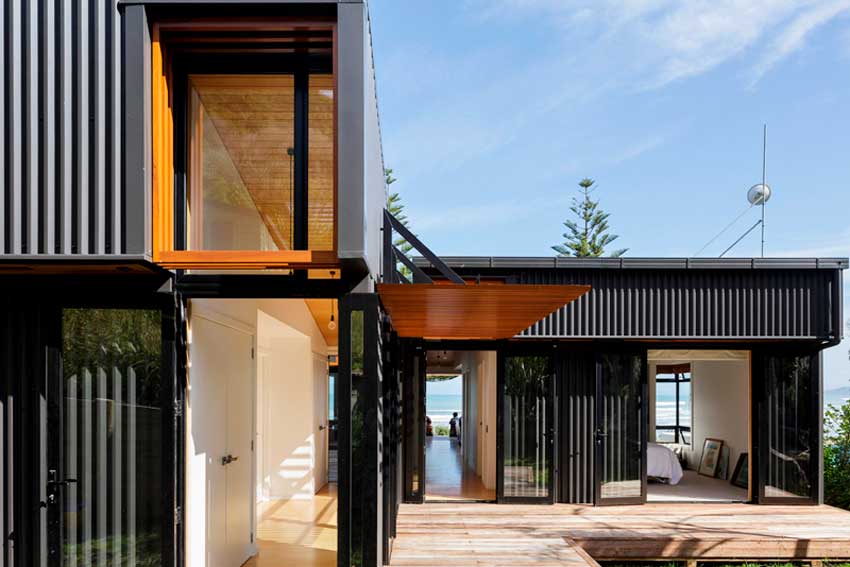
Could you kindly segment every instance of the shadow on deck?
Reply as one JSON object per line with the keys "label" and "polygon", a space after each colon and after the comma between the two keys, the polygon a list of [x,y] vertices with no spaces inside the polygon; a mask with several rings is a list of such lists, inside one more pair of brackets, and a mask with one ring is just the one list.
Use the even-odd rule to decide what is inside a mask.
{"label": "shadow on deck", "polygon": [[744,504],[657,504],[600,508],[576,505],[534,506],[482,504],[406,504],[401,507],[391,566],[396,567],[512,565],[525,567],[578,566],[596,565],[596,561],[687,560],[711,561],[780,560],[850,560],[850,513],[827,506],[759,506]]}

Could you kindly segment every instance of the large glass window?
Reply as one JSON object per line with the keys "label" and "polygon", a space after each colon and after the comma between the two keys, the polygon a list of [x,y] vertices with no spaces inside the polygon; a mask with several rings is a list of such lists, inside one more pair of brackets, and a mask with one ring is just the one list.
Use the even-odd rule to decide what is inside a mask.
{"label": "large glass window", "polygon": [[333,250],[335,233],[334,228],[335,207],[334,202],[335,173],[334,154],[335,142],[334,121],[334,75],[325,75],[310,75],[309,84],[308,156],[308,248],[312,250]]}
{"label": "large glass window", "polygon": [[655,386],[655,430],[656,442],[663,443],[691,445],[692,441],[691,433],[692,427],[692,406],[691,369],[690,364],[676,364],[672,365],[656,365]]}
{"label": "large glass window", "polygon": [[188,127],[190,146],[187,228],[190,250],[290,250],[294,248],[295,196],[295,83],[293,75],[189,75],[189,114]]}
{"label": "large glass window", "polygon": [[503,430],[504,462],[503,467],[503,497],[549,499],[551,490],[552,456],[551,444],[553,432],[552,400],[551,383],[552,377],[551,358],[547,356],[506,356],[504,369]]}
{"label": "large glass window", "polygon": [[163,515],[161,377],[161,314],[157,311],[110,309],[67,309],[63,312],[62,377],[62,477],[49,480],[65,485],[53,495],[62,499],[62,566],[120,565],[138,567],[161,565],[161,533],[164,521]]}
{"label": "large glass window", "polygon": [[813,485],[812,477],[817,465],[817,455],[813,453],[817,446],[817,430],[813,426],[817,419],[813,412],[813,397],[818,395],[812,391],[812,356],[767,356],[766,361],[765,385],[766,389],[766,422],[761,425],[766,431],[768,445],[766,455],[767,461],[764,496],[770,498],[811,498]]}

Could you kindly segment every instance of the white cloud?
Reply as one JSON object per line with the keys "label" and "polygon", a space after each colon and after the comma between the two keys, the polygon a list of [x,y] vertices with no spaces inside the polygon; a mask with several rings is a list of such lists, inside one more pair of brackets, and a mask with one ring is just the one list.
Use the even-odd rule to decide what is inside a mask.
{"label": "white cloud", "polygon": [[415,213],[415,230],[428,231],[447,229],[455,230],[460,229],[467,231],[472,228],[499,225],[509,221],[517,221],[533,217],[538,214],[542,209],[562,206],[568,203],[573,195],[550,198],[542,197],[493,201],[482,204],[449,207],[432,212],[424,211]]}
{"label": "white cloud", "polygon": [[838,0],[814,7],[795,18],[770,44],[754,67],[753,84],[778,63],[792,53],[798,50],[804,43],[810,32],[841,14],[850,10],[850,0]]}
{"label": "white cloud", "polygon": [[753,51],[757,61],[752,71],[754,83],[778,63],[804,46],[811,31],[850,9],[849,0],[507,0],[470,0],[469,5],[478,9],[488,18],[538,17],[545,13],[546,21],[562,27],[572,39],[577,32],[587,32],[590,41],[584,49],[607,57],[619,51],[627,54],[631,64],[616,71],[628,73],[627,79],[641,88],[659,88],[671,82],[705,73],[749,50]]}

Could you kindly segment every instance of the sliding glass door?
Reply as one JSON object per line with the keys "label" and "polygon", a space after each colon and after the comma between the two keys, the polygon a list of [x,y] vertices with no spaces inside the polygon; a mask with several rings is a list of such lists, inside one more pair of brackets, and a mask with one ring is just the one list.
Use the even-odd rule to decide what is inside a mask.
{"label": "sliding glass door", "polygon": [[818,499],[820,467],[820,420],[821,404],[819,392],[819,356],[810,354],[770,353],[761,357],[761,400],[759,404],[759,418],[756,425],[759,443],[758,460],[758,502],[763,503],[816,503]]}
{"label": "sliding glass door", "polygon": [[500,404],[498,417],[499,423],[497,454],[497,501],[503,502],[553,503],[554,499],[554,373],[552,357],[548,355],[518,355],[506,354],[500,356],[498,388]]}
{"label": "sliding glass door", "polygon": [[596,428],[595,432],[596,454],[596,505],[638,504],[646,501],[646,450],[648,422],[646,408],[646,366],[644,354],[625,352],[598,353],[596,367]]}

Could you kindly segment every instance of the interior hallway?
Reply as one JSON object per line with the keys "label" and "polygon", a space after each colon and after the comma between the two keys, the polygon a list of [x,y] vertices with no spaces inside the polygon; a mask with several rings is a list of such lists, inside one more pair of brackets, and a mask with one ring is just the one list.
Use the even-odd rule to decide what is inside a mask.
{"label": "interior hallway", "polygon": [[335,484],[329,484],[311,499],[291,499],[272,502],[263,514],[258,526],[256,539],[259,553],[244,564],[248,567],[337,567],[337,490]]}
{"label": "interior hallway", "polygon": [[491,501],[495,500],[495,490],[488,490],[474,471],[464,466],[461,449],[456,438],[444,437],[426,437],[426,500],[462,500]]}

